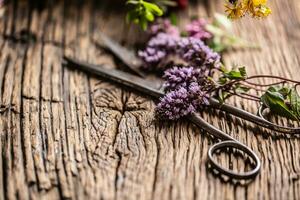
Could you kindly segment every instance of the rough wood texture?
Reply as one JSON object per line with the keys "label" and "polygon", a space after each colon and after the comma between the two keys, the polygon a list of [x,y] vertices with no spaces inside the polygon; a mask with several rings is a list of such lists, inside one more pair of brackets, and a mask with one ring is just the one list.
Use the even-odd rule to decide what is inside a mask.
{"label": "rough wood texture", "polygon": [[[28,4],[22,1],[8,4],[6,15],[0,19],[0,102],[0,199],[54,199],[63,198],[88,199],[300,199],[300,141],[298,137],[278,136],[220,112],[221,118],[208,114],[204,114],[205,119],[229,133],[251,147],[262,160],[262,169],[260,174],[252,183],[244,185],[227,183],[209,173],[206,167],[206,153],[213,140],[204,132],[184,121],[174,123],[158,122],[154,120],[154,102],[140,95],[81,72],[67,69],[61,66],[61,56],[65,54],[97,64],[106,63],[116,66],[112,57],[94,45],[92,39],[97,37],[97,32],[101,30],[130,47],[141,39],[138,33],[123,24],[123,11],[111,10],[112,6],[107,3],[62,1],[49,5],[44,9],[38,9],[34,3]],[[300,4],[298,0],[269,0],[273,12],[272,16],[265,20],[244,19],[234,23],[235,33],[262,46],[262,50],[247,50],[232,52],[224,55],[224,61],[229,65],[234,63],[246,65],[250,74],[263,73],[283,76],[299,80],[300,48]],[[223,12],[223,0],[210,0],[205,3],[200,1],[184,12],[180,14],[180,24],[184,23],[192,15],[211,16],[214,11]],[[254,112],[257,105],[235,99],[232,103]],[[233,165],[238,167],[243,165],[233,159]],[[227,163],[228,159],[222,157],[221,162]]]}

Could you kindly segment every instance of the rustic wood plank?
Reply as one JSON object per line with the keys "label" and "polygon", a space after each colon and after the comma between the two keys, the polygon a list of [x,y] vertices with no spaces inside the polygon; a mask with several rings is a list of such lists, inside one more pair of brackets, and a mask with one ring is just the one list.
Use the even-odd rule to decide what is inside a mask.
{"label": "rustic wood plank", "polygon": [[[206,153],[213,140],[208,134],[183,120],[178,122],[160,122],[155,119],[154,112],[155,102],[136,93],[84,73],[66,68],[61,65],[61,56],[65,54],[96,64],[107,63],[112,67],[118,67],[112,56],[93,43],[98,31],[103,31],[129,47],[144,40],[139,31],[124,24],[124,12],[120,10],[112,10],[113,4],[92,1],[60,1],[56,3],[46,3],[46,7],[41,10],[25,2],[10,2],[5,16],[0,19],[1,28],[0,47],[0,92],[0,199],[57,199],[62,198],[87,199],[298,199],[300,195],[299,175],[300,171],[299,137],[294,136],[288,137],[280,135],[272,136],[270,132],[223,113],[216,115],[208,111],[202,115],[208,121],[251,147],[262,160],[262,172],[252,183],[244,185],[228,183],[208,172],[206,165]],[[299,67],[300,28],[300,5],[296,0],[290,1],[273,0],[268,2],[273,10],[272,16],[265,20],[244,19],[234,22],[234,32],[244,38],[261,45],[261,50],[246,50],[230,52],[224,55],[224,62],[228,65],[245,64],[250,74],[264,73],[284,76],[300,80],[297,71]],[[200,0],[186,11],[179,14],[181,27],[192,16],[212,16],[213,12],[223,10],[223,2],[218,0],[204,2]],[[227,156],[218,159],[226,166],[232,165],[241,170],[245,167],[241,161]],[[231,102],[255,113],[257,105],[234,98]]]}

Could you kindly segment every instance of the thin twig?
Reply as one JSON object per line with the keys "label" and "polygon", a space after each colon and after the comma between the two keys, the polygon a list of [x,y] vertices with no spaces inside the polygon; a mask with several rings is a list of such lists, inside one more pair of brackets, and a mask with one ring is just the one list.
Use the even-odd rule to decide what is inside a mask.
{"label": "thin twig", "polygon": [[248,83],[248,84],[260,87],[267,87],[275,85],[283,84],[287,82],[288,81],[282,81],[273,83],[267,84],[254,83],[246,80],[243,81],[247,83]]}
{"label": "thin twig", "polygon": [[256,75],[248,77],[245,79],[248,80],[258,78],[270,78],[282,80],[288,82],[299,84],[300,84],[300,82],[298,81],[297,81],[290,79],[278,76],[270,75]]}

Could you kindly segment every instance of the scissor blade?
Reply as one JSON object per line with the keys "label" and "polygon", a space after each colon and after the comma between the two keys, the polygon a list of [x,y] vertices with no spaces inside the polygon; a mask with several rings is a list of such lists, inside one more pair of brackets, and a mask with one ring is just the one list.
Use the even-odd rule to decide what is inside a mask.
{"label": "scissor blade", "polygon": [[154,87],[156,84],[145,79],[140,78],[134,75],[118,70],[111,69],[107,69],[105,68],[105,64],[99,65],[95,65],[72,58],[65,56],[64,57],[64,63],[71,67],[99,76],[106,79],[120,84],[128,87],[136,91],[136,90],[140,92],[150,96],[154,98],[158,98],[164,95],[164,91],[156,89]]}
{"label": "scissor blade", "polygon": [[96,43],[111,51],[111,52],[132,70],[133,72],[141,77],[145,77],[145,74],[141,71],[139,69],[142,65],[142,61],[136,56],[134,52],[125,47],[124,47],[120,44],[105,34],[101,32],[98,33],[98,34],[100,38],[101,42],[95,41],[95,43]]}

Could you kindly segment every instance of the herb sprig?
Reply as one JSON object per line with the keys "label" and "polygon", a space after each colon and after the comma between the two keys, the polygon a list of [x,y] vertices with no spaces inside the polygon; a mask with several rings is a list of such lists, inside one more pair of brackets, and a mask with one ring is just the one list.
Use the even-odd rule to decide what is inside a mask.
{"label": "herb sprig", "polygon": [[128,22],[132,22],[136,24],[139,24],[143,30],[146,30],[148,26],[148,22],[153,22],[155,18],[155,16],[162,16],[163,14],[163,10],[158,6],[154,3],[149,2],[142,0],[129,0],[125,3],[128,5],[133,7],[132,8],[127,14],[126,18]]}
{"label": "herb sprig", "polygon": [[[246,72],[245,67],[242,67],[237,70],[233,70],[229,71],[223,68],[221,68],[222,75],[218,79],[215,90],[215,94],[220,102],[224,102],[228,98],[232,96],[238,96],[244,99],[252,100],[261,102],[265,107],[269,108],[272,113],[288,118],[292,120],[300,121],[300,96],[297,90],[297,86],[299,86],[300,82],[280,77],[269,75],[247,76]],[[278,79],[282,81],[269,84],[260,84],[251,82],[248,80],[255,79],[260,79],[258,78]],[[254,95],[249,93],[250,90],[254,90],[257,94],[257,92],[263,93],[260,95]],[[288,83],[292,83],[292,86],[286,85]]]}

